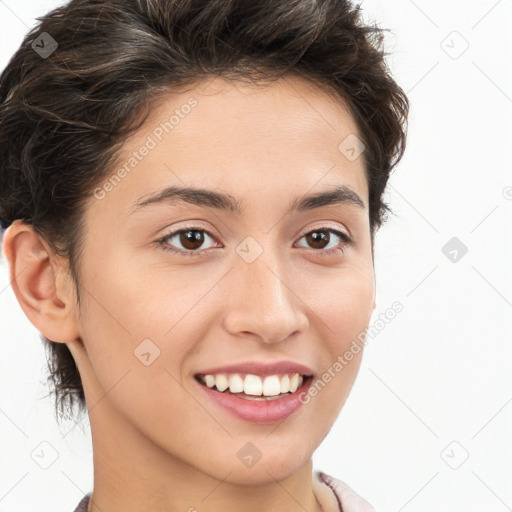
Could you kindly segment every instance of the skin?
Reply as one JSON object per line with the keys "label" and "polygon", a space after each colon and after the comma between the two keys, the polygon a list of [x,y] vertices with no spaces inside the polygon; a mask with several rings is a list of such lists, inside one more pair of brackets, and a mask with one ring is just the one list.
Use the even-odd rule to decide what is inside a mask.
{"label": "skin", "polygon": [[[94,489],[90,510],[115,512],[196,510],[214,512],[277,510],[286,511],[338,510],[332,491],[312,477],[312,455],[331,428],[351,390],[360,365],[363,349],[306,405],[277,425],[256,425],[236,418],[202,395],[193,375],[209,367],[251,360],[263,361],[290,360],[308,365],[317,377],[326,371],[368,325],[375,305],[375,286],[368,209],[368,190],[363,157],[350,162],[337,147],[350,134],[359,134],[358,128],[342,102],[300,77],[288,76],[269,86],[260,87],[214,79],[168,97],[157,104],[143,127],[124,143],[125,156],[140,148],[154,129],[192,96],[199,103],[127,176],[101,199],[91,196],[85,211],[86,234],[81,261],[81,309],[76,306],[76,292],[65,260],[53,254],[45,240],[18,220],[5,232],[3,249],[10,266],[13,289],[27,317],[47,339],[67,344],[80,370],[88,407],[94,451]],[[136,201],[169,185],[189,185],[228,193],[243,203],[243,215],[183,203],[151,206],[129,214]],[[343,183],[364,199],[365,209],[349,204],[332,205],[292,215],[288,210],[292,200]],[[200,256],[191,257],[166,251],[154,241],[189,225],[212,232],[214,239],[205,234]],[[326,227],[348,232],[354,241],[341,252],[321,257],[322,252],[345,243],[332,233],[327,249],[312,245],[306,234]],[[263,253],[249,265],[235,249],[249,235],[263,247]],[[161,355],[146,367],[133,352],[146,337],[158,347]],[[263,454],[255,465],[247,469],[235,455],[249,441]],[[178,250],[188,250],[179,235],[165,242]]]}

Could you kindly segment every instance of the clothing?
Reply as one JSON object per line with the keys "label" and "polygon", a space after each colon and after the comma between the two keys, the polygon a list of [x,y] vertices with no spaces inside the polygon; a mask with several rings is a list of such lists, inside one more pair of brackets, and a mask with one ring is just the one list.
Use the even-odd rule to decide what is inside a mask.
{"label": "clothing", "polygon": [[377,512],[370,504],[343,481],[335,478],[320,471],[314,471],[315,475],[333,491],[337,499],[340,512]]}
{"label": "clothing", "polygon": [[[332,477],[320,471],[315,471],[313,475],[317,478],[332,490],[338,502],[339,510],[341,512],[376,512],[374,508],[365,500],[360,496],[343,481]],[[87,512],[87,508],[91,494],[91,492],[83,497],[74,512]]]}
{"label": "clothing", "polygon": [[85,495],[79,503],[77,507],[74,512],[87,512],[87,510],[90,498],[91,497],[91,493]]}

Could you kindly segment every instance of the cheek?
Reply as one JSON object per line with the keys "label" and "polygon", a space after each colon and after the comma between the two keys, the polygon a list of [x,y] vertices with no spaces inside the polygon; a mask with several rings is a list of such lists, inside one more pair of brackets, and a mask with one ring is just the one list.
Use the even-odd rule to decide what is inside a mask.
{"label": "cheek", "polygon": [[181,309],[163,305],[157,294],[142,291],[133,279],[122,279],[112,273],[107,281],[89,282],[89,293],[85,305],[86,313],[83,318],[82,333],[92,370],[92,403],[98,402],[106,415],[120,414],[140,431],[151,437],[151,432],[179,432],[183,427],[182,417],[177,411],[189,410],[195,406],[191,401],[189,395],[183,392],[181,371],[193,339],[182,330],[187,326],[185,321],[179,323],[179,328],[172,329],[173,325],[183,316]]}
{"label": "cheek", "polygon": [[191,284],[181,272],[173,272],[165,268],[154,268],[155,265],[136,257],[111,251],[104,255],[105,265],[93,261],[83,274],[83,280],[86,285],[84,312],[85,329],[89,329],[87,338],[92,339],[108,337],[108,344],[116,348],[131,347],[132,351],[140,343],[148,337],[162,350],[165,345],[164,341],[172,334],[172,330],[186,317],[187,312],[200,296],[201,291]]}
{"label": "cheek", "polygon": [[313,311],[317,312],[317,330],[322,333],[322,372],[313,382],[308,399],[317,401],[317,404],[333,422],[349,394],[358,373],[364,349],[364,335],[372,316],[374,297],[374,274],[366,270],[352,269],[352,271],[340,272],[337,279],[330,279],[327,293],[311,293],[311,299],[315,301]]}
{"label": "cheek", "polygon": [[372,270],[365,267],[346,266],[317,281],[319,286],[310,287],[308,294],[309,299],[308,304],[314,313],[311,318],[317,316],[323,325],[318,328],[327,335],[325,339],[329,341],[330,352],[334,351],[343,350],[345,345],[350,342],[364,331],[368,325],[372,314],[375,294],[374,283],[374,275]]}
{"label": "cheek", "polygon": [[[207,301],[199,301],[212,286],[211,279],[191,279],[187,272],[172,272],[167,268],[155,269],[134,258],[130,260],[109,254],[105,261],[122,262],[116,265],[91,264],[83,273],[85,286],[83,301],[81,331],[95,377],[104,392],[116,386],[116,392],[111,398],[118,397],[120,408],[128,410],[138,407],[146,418],[151,411],[169,409],[169,404],[164,397],[173,397],[173,404],[180,408],[179,399],[184,395],[181,386],[186,368],[186,363],[197,342],[208,328],[207,317]],[[154,405],[146,408],[147,403]]]}

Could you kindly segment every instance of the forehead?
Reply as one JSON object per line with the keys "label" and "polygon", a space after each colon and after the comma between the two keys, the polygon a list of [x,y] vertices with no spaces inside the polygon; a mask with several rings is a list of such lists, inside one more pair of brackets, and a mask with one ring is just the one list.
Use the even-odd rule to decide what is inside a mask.
{"label": "forehead", "polygon": [[150,114],[142,127],[125,141],[119,155],[117,169],[124,167],[123,177],[108,194],[109,200],[123,193],[124,210],[130,210],[140,197],[152,193],[163,186],[174,185],[221,189],[238,198],[250,192],[260,196],[287,193],[306,192],[317,186],[322,188],[345,184],[366,199],[367,191],[363,157],[351,160],[340,150],[340,144],[349,137],[361,137],[357,126],[341,98],[337,98],[307,80],[292,75],[262,86],[214,78],[200,82],[184,91],[161,97],[152,106]]}
{"label": "forehead", "polygon": [[[295,74],[291,74],[274,81],[254,84],[250,82],[230,81],[217,77],[200,81],[186,91],[159,97],[152,107],[152,111],[146,123],[146,128],[153,127],[169,119],[169,113],[176,112],[180,118],[173,121],[173,132],[179,131],[184,137],[207,133],[209,138],[218,139],[229,133],[234,140],[250,139],[254,142],[261,141],[268,145],[288,143],[292,137],[300,138],[302,144],[308,135],[313,141],[316,133],[323,138],[328,130],[334,138],[344,137],[349,134],[354,134],[361,138],[357,124],[351,115],[344,99],[324,86],[320,86]],[[186,105],[193,97],[197,105],[190,109]],[[180,110],[186,111],[183,116]]]}

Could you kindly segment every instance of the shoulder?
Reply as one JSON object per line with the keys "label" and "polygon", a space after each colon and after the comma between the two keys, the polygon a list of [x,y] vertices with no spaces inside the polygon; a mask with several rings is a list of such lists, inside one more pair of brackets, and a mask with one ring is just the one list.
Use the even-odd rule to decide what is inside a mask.
{"label": "shoulder", "polygon": [[331,488],[338,500],[341,512],[376,512],[376,510],[363,498],[354,491],[349,485],[342,481],[318,470],[313,473],[319,480]]}

